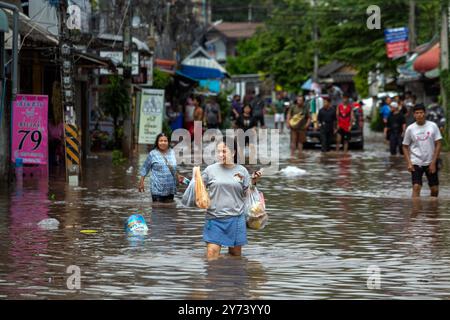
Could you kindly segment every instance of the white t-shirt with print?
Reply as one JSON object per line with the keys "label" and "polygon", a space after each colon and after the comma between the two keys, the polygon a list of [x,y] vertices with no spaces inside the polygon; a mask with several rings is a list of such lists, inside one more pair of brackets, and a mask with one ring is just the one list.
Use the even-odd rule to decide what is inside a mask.
{"label": "white t-shirt with print", "polygon": [[410,147],[411,161],[413,165],[423,166],[427,166],[431,164],[433,157],[435,149],[435,141],[441,140],[442,136],[439,129],[435,123],[430,121],[425,121],[424,125],[418,125],[416,122],[407,127],[403,141],[403,145],[409,145]]}

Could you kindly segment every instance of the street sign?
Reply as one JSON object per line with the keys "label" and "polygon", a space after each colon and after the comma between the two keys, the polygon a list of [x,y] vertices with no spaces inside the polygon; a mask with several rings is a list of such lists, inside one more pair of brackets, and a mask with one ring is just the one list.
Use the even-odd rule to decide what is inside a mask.
{"label": "street sign", "polygon": [[398,28],[386,29],[384,30],[385,37],[386,49],[388,58],[397,58],[403,56],[409,52],[409,42],[408,38],[409,30],[405,27]]}
{"label": "street sign", "polygon": [[162,125],[164,113],[164,90],[150,89],[145,89],[142,91],[140,111],[139,127],[139,131],[138,144],[153,144],[155,141],[157,135],[162,132]]}
{"label": "street sign", "polygon": [[18,94],[13,103],[12,126],[12,148],[11,161],[15,163],[16,158],[22,158],[24,164],[41,164],[46,165],[48,162],[48,100],[48,96],[44,95],[28,95]]}

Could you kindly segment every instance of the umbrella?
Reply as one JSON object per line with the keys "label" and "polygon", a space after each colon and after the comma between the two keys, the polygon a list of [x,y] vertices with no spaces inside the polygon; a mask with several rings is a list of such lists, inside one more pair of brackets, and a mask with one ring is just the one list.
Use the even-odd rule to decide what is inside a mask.
{"label": "umbrella", "polygon": [[321,87],[319,83],[313,82],[311,78],[309,78],[301,87],[301,89],[310,91],[314,91],[319,94],[320,94],[321,90]]}
{"label": "umbrella", "polygon": [[312,80],[310,77],[301,87],[301,89],[306,90],[313,90],[311,89],[312,85]]}

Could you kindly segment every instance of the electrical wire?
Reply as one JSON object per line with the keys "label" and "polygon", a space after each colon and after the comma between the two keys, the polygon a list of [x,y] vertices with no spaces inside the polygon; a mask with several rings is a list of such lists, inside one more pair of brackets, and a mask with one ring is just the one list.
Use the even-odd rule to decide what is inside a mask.
{"label": "electrical wire", "polygon": [[[34,19],[37,15],[41,14],[42,16],[42,13],[46,7],[44,7],[39,11],[34,15],[35,16],[29,18],[30,20]],[[9,36],[9,37],[5,39],[5,42],[12,38],[14,36],[13,35]],[[19,14],[19,21],[20,19],[20,12]],[[8,10],[7,8],[6,10]]]}
{"label": "electrical wire", "polygon": [[[128,14],[129,7],[131,3],[131,0],[128,0],[127,6],[125,10],[125,12],[117,33],[116,36],[117,37],[121,31],[123,24]],[[115,46],[116,40],[115,38],[114,41],[112,45],[112,48],[116,47]],[[122,40],[125,41],[125,39]]]}

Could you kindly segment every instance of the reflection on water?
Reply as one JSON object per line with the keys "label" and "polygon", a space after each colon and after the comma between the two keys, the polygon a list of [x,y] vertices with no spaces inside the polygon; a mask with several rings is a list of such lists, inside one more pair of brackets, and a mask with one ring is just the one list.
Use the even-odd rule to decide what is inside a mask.
{"label": "reflection on water", "polygon": [[[389,156],[386,145],[367,140],[365,152],[351,152],[347,155],[333,152],[323,154],[315,150],[307,150],[300,160],[289,161],[289,139],[280,139],[282,152],[280,170],[291,166],[289,170],[264,177],[258,186],[265,195],[270,220],[266,228],[260,231],[248,230],[249,245],[243,249],[243,257],[232,257],[224,253],[220,260],[206,261],[202,235],[204,212],[182,206],[178,195],[174,208],[152,207],[150,195],[137,193],[138,170],[126,174],[128,167],[138,168],[145,159],[145,154],[122,166],[112,166],[109,157],[100,155],[98,159],[90,159],[83,171],[82,185],[77,188],[68,187],[60,175],[52,173],[49,184],[46,179],[24,180],[22,192],[14,186],[0,191],[0,298],[39,299],[92,299],[96,298],[131,299],[277,299],[442,298],[450,298],[450,185],[449,156],[443,156],[444,168],[440,175],[440,198],[434,201],[425,196],[412,202],[410,179],[402,158]],[[124,222],[131,214],[143,214],[149,228],[147,236],[129,237],[124,230]],[[82,278],[80,290],[69,290],[66,285],[69,265],[80,266]],[[381,273],[381,290],[367,289],[367,267],[377,265]],[[58,230],[41,230],[36,224],[44,218],[56,218],[61,222]],[[193,168],[183,166],[180,173],[190,176]],[[292,166],[305,171],[289,177],[285,172],[294,172]],[[424,184],[424,195],[428,194],[428,186]],[[81,230],[95,230],[89,234]]]}

